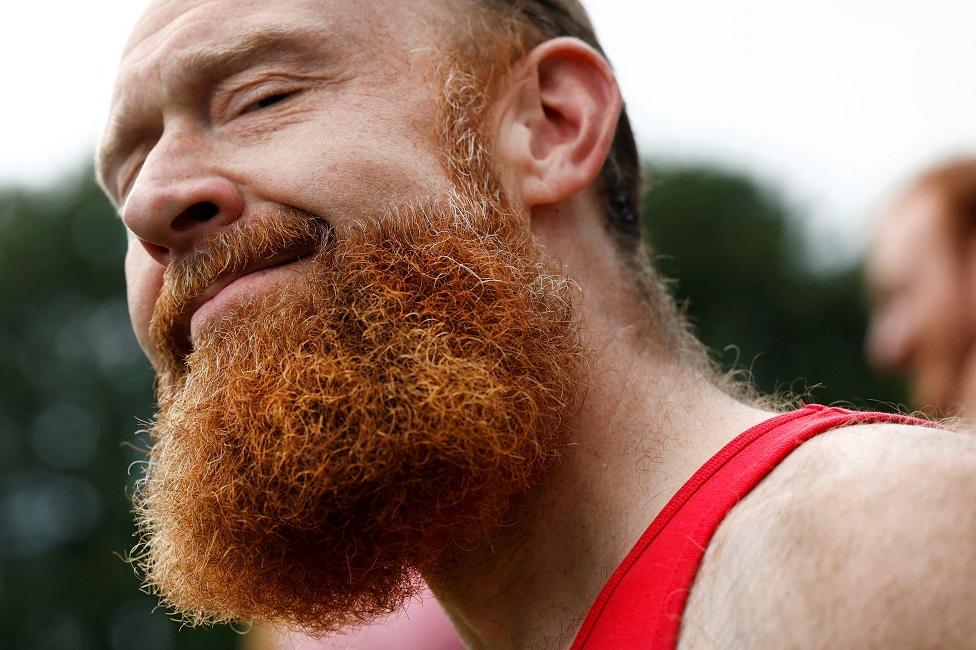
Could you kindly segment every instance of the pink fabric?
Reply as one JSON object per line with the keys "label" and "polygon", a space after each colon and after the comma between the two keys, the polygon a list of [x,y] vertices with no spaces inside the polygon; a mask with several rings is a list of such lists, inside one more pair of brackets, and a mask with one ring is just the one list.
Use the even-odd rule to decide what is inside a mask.
{"label": "pink fabric", "polygon": [[414,600],[408,603],[404,610],[374,624],[353,630],[344,635],[323,640],[313,640],[296,633],[289,634],[279,646],[285,650],[464,650],[463,645],[443,609],[431,593],[427,590],[421,600]]}
{"label": "pink fabric", "polygon": [[571,650],[608,650],[671,649],[677,646],[682,614],[702,557],[716,529],[731,509],[785,458],[805,441],[821,433],[846,425],[881,422],[933,426],[923,421],[891,414],[853,412],[845,409],[813,405],[770,419],[748,430],[733,440],[693,475],[675,495],[651,524],[606,584],[589,612]]}

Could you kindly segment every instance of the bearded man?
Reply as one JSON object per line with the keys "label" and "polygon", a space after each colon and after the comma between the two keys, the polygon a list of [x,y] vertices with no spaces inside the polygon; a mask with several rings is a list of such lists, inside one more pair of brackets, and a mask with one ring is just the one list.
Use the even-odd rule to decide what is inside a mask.
{"label": "bearded man", "polygon": [[976,417],[976,158],[958,158],[928,169],[911,182],[882,215],[871,245],[866,266],[866,278],[872,302],[872,320],[867,339],[868,356],[877,369],[907,375],[912,402],[918,408],[937,414],[960,414],[970,418]]}
{"label": "bearded man", "polygon": [[736,389],[715,374],[638,246],[638,158],[617,85],[581,7],[573,0],[157,0],[140,20],[123,55],[109,125],[99,153],[99,176],[130,233],[126,270],[132,324],[158,375],[159,413],[151,428],[153,447],[135,503],[141,541],[133,558],[164,603],[191,622],[264,620],[325,635],[395,611],[428,582],[467,645],[474,648],[963,647],[976,638],[976,514],[976,439],[894,417],[813,406],[781,415],[738,398]]}

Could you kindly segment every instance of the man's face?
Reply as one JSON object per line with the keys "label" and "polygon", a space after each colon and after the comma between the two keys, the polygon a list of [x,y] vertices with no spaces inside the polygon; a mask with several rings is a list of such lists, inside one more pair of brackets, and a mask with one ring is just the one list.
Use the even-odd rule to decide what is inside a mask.
{"label": "man's face", "polygon": [[[196,2],[166,0],[154,4],[137,26],[122,61],[102,161],[103,181],[118,204],[130,234],[126,269],[131,317],[140,343],[154,361],[156,354],[149,336],[149,323],[166,264],[184,257],[206,239],[235,222],[258,219],[273,205],[286,205],[319,215],[340,232],[353,220],[387,208],[391,201],[443,192],[446,184],[433,140],[438,89],[431,73],[436,56],[430,26],[406,3],[376,0],[216,0]],[[239,292],[267,291],[292,277],[300,264],[291,263],[242,279],[198,310],[193,319],[194,329],[221,310]]]}
{"label": "man's face", "polygon": [[873,305],[868,340],[868,350],[871,361],[880,369],[907,373],[914,405],[939,411],[950,409],[959,398],[956,392],[971,343],[971,319],[960,243],[951,240],[948,219],[941,200],[935,192],[916,191],[901,201],[887,217],[872,247],[867,266],[867,278]]}
{"label": "man's face", "polygon": [[153,445],[135,500],[140,543],[132,552],[150,587],[192,621],[258,618],[327,631],[392,611],[417,588],[416,570],[442,571],[457,553],[486,543],[557,457],[585,377],[571,282],[551,268],[494,171],[472,107],[486,103],[476,79],[439,56],[425,22],[394,1],[159,3],[140,24],[124,59],[102,175],[132,232],[126,267],[133,323],[158,372],[159,414],[150,429]]}

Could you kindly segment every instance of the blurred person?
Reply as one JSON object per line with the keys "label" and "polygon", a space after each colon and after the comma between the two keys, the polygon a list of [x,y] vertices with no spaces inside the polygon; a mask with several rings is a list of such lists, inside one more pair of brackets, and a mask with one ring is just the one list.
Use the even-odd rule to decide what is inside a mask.
{"label": "blurred person", "polygon": [[918,408],[940,415],[957,414],[976,418],[976,158],[961,158],[942,164],[921,174],[895,199],[880,219],[867,256],[866,278],[872,303],[872,316],[867,339],[868,356],[874,366],[887,372],[904,373],[908,380],[912,403]]}
{"label": "blurred person", "polygon": [[131,555],[151,590],[190,624],[254,619],[325,636],[380,620],[430,585],[468,648],[965,647],[975,636],[976,439],[903,417],[811,405],[784,413],[768,408],[714,370],[649,263],[638,230],[639,161],[619,90],[582,7],[574,0],[261,0],[157,0],[144,14],[127,44],[98,161],[99,178],[130,234],[126,273],[132,326],[158,377],[159,412],[150,427],[152,446],[134,502],[140,541]]}

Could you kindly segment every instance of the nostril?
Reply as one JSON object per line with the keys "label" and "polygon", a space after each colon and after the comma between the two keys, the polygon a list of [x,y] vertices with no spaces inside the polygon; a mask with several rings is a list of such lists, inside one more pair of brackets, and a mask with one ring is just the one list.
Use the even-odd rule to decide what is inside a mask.
{"label": "nostril", "polygon": [[193,205],[182,212],[171,224],[172,229],[178,231],[184,231],[193,228],[196,224],[204,223],[214,218],[220,212],[220,208],[215,204],[211,202],[201,202]]}

